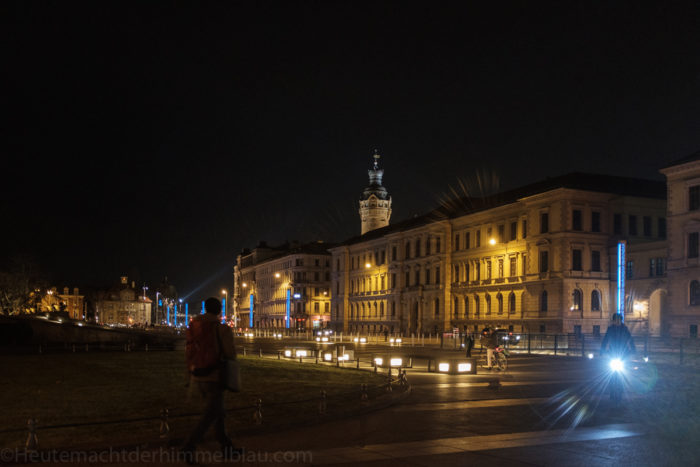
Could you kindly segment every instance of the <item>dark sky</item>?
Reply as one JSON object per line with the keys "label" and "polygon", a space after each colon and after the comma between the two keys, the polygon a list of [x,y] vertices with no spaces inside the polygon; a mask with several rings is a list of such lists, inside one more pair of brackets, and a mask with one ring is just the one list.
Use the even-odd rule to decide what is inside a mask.
{"label": "dark sky", "polygon": [[700,148],[700,9],[698,2],[354,2],[16,2],[1,3],[4,125],[0,128],[3,262],[19,255],[32,258],[58,285],[105,285],[125,274],[154,285],[166,274],[184,295],[198,288],[192,299],[232,283],[232,266],[241,248],[255,246],[259,240],[341,240],[360,233],[357,199],[365,185],[374,147],[379,149],[396,221],[430,210],[451,190],[479,192],[477,178],[487,188],[508,188],[576,170],[661,179],[657,169]]}

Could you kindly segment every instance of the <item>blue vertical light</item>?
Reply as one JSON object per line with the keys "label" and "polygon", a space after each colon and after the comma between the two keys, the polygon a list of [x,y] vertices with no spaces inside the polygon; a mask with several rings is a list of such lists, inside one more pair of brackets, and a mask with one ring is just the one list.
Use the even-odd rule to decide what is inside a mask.
{"label": "blue vertical light", "polygon": [[222,300],[222,323],[225,323],[226,315],[226,300],[224,297]]}
{"label": "blue vertical light", "polygon": [[166,322],[169,327],[170,324],[170,306],[167,306],[167,309]]}
{"label": "blue vertical light", "polygon": [[201,304],[201,314],[204,314],[205,312],[205,301],[202,301]]}
{"label": "blue vertical light", "polygon": [[625,241],[619,241],[617,247],[617,311],[621,316],[624,323],[624,316],[625,308],[624,304],[625,300],[625,276],[626,272],[625,267],[626,263],[625,256],[626,245]]}
{"label": "blue vertical light", "polygon": [[291,298],[291,289],[287,289],[286,294],[286,311],[285,324],[285,328],[289,329],[290,327],[290,320]]}
{"label": "blue vertical light", "polygon": [[250,293],[249,302],[250,306],[249,315],[249,327],[253,329],[253,323],[254,303],[254,295]]}
{"label": "blue vertical light", "polygon": [[188,323],[188,303],[186,303],[185,306],[185,325],[189,324]]}
{"label": "blue vertical light", "polygon": [[158,304],[159,307],[162,307],[163,306],[162,299],[159,299]]}
{"label": "blue vertical light", "polygon": [[178,306],[176,303],[174,306],[174,317],[173,322],[174,320],[174,324],[177,328],[178,321],[177,323],[177,316]]}

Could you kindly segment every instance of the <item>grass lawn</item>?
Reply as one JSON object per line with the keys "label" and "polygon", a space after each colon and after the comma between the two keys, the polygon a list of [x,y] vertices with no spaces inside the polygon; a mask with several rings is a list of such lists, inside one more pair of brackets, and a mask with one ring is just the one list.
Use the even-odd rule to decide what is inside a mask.
{"label": "grass lawn", "polygon": [[[42,426],[116,420],[144,417],[157,417],[161,409],[168,408],[171,416],[170,425],[174,436],[181,436],[192,427],[197,417],[177,417],[184,414],[198,414],[203,406],[196,386],[187,387],[183,352],[103,352],[18,356],[0,356],[0,365],[4,377],[0,380],[2,424],[0,430],[25,428],[29,418],[37,418],[40,449],[84,445],[107,446],[158,439],[158,420],[91,426],[76,428],[42,429]],[[236,394],[228,392],[226,396],[226,408],[242,408],[228,413],[227,423],[234,432],[253,425],[253,403],[261,398],[264,425],[279,425],[292,420],[302,423],[318,419],[320,391],[325,390],[328,395],[328,412],[360,405],[359,389],[363,382],[373,387],[385,382],[385,378],[369,372],[312,364],[241,356],[243,391]],[[26,430],[18,433],[0,433],[0,447],[22,446],[26,438]]]}

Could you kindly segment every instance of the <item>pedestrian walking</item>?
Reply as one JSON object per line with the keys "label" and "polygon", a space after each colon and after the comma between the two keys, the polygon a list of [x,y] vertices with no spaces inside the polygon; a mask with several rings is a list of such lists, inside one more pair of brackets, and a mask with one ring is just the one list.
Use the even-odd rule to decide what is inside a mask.
{"label": "pedestrian walking", "polygon": [[224,388],[222,380],[225,359],[236,359],[233,333],[229,327],[220,323],[221,303],[217,298],[211,297],[205,301],[205,307],[206,313],[196,316],[189,324],[186,334],[186,356],[188,376],[190,384],[196,384],[205,402],[205,407],[203,415],[183,446],[182,451],[188,464],[193,462],[196,446],[202,439],[209,427],[213,424],[216,437],[226,458],[241,454],[242,450],[235,446],[226,432],[225,423]]}

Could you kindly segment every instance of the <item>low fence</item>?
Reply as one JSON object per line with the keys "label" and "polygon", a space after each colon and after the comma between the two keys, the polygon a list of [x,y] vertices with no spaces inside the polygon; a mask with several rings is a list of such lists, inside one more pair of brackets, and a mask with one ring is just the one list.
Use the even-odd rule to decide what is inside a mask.
{"label": "low fence", "polygon": [[[603,336],[567,334],[517,334],[502,342],[511,352],[518,353],[564,356],[584,357],[591,353],[596,356],[600,353]],[[685,338],[654,337],[645,335],[633,336],[637,355],[641,357],[648,357],[660,362],[674,363],[683,365],[688,364],[700,363],[700,339]],[[474,343],[478,346],[478,341]]]}

